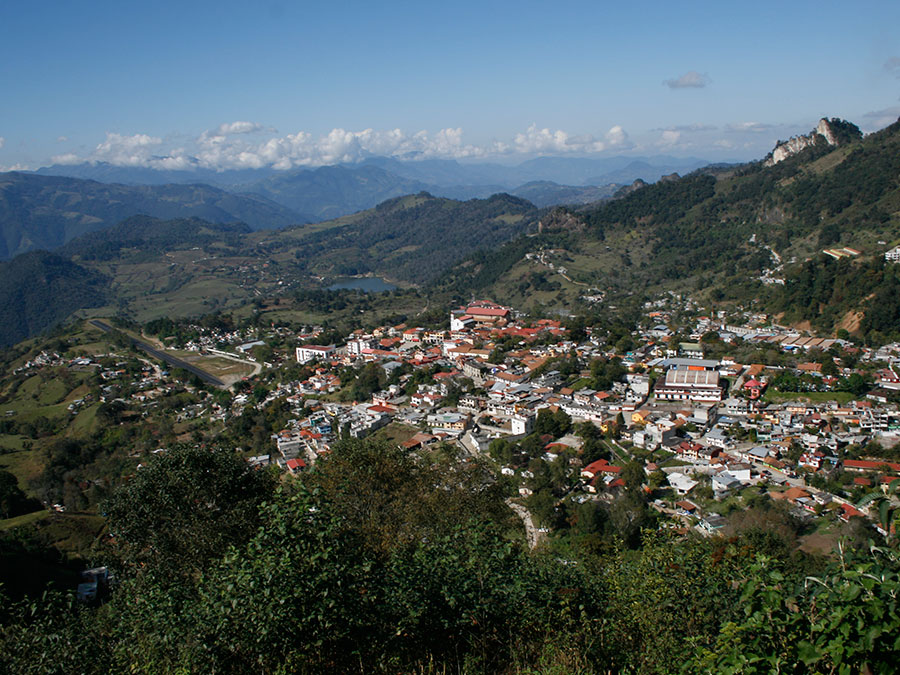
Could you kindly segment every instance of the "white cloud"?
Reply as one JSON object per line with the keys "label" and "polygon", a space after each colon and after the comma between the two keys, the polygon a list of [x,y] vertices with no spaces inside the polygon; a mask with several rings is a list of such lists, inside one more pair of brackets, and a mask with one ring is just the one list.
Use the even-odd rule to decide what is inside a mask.
{"label": "white cloud", "polygon": [[64,143],[62,142],[66,142],[69,140],[67,136],[62,135],[56,138],[57,142]]}
{"label": "white cloud", "polygon": [[613,148],[624,149],[631,146],[627,134],[621,126],[617,125],[611,128],[605,136],[604,140],[597,140],[592,135],[571,136],[563,130],[552,131],[548,128],[540,129],[533,123],[525,132],[517,134],[514,138],[511,150],[517,152],[525,154],[546,153],[594,153]]}
{"label": "white cloud", "polygon": [[0,137],[0,148],[1,150],[5,143],[5,139],[4,137]]}
{"label": "white cloud", "polygon": [[711,80],[708,75],[699,73],[696,71],[688,71],[688,72],[676,78],[662,81],[664,85],[672,89],[693,88],[703,88],[710,84]]}
{"label": "white cloud", "polygon": [[306,131],[254,140],[247,135],[255,132],[271,131],[253,122],[234,122],[221,125],[192,139],[181,139],[181,147],[165,147],[162,139],[144,134],[125,135],[111,133],[86,156],[67,153],[52,158],[54,163],[106,162],[121,166],[143,166],[161,169],[211,168],[215,170],[270,167],[281,170],[285,169],[357,162],[371,156],[387,156],[417,158],[474,158],[515,153],[533,154],[574,153],[588,154],[612,150],[623,150],[634,147],[626,132],[620,125],[612,126],[601,140],[591,135],[574,136],[562,130],[539,129],[535,124],[509,141],[493,141],[483,145],[465,144],[462,128],[445,128],[436,132],[420,131],[409,134],[400,129],[351,131],[337,128],[320,137]]}
{"label": "white cloud", "polygon": [[606,140],[609,147],[623,149],[631,146],[631,143],[625,130],[619,125],[615,125],[606,133]]}
{"label": "white cloud", "polygon": [[659,143],[660,147],[667,148],[677,146],[681,137],[681,132],[676,130],[664,130],[662,133]]}
{"label": "white cloud", "polygon": [[213,135],[222,136],[251,133],[262,130],[263,126],[257,123],[246,121],[238,121],[230,123],[222,123],[213,133]]}
{"label": "white cloud", "polygon": [[91,156],[93,161],[101,161],[120,166],[147,166],[153,157],[152,149],[162,144],[162,139],[143,134],[137,134],[130,136],[126,136],[116,133],[107,132],[106,140],[98,144]]}

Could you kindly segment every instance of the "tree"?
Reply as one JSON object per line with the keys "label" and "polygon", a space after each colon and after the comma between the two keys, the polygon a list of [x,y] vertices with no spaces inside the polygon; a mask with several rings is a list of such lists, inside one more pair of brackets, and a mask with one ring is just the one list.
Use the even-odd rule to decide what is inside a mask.
{"label": "tree", "polygon": [[622,469],[620,476],[625,483],[628,490],[632,492],[639,492],[642,486],[645,478],[645,473],[643,467],[639,461],[629,461]]}
{"label": "tree", "polygon": [[536,434],[541,435],[547,434],[557,438],[562,436],[570,430],[571,426],[571,417],[561,409],[553,412],[548,408],[543,408],[538,413],[535,423],[534,430]]}
{"label": "tree", "polygon": [[5,470],[0,470],[0,519],[10,518],[37,510],[41,508],[40,502],[35,499],[29,499],[19,487],[15,475]]}
{"label": "tree", "polygon": [[242,458],[229,449],[208,450],[192,446],[180,446],[149,460],[127,484],[116,490],[104,508],[111,532],[118,543],[125,564],[133,568],[148,567],[189,575],[203,568],[208,561],[221,556],[230,545],[242,543],[251,537],[260,524],[259,505],[273,494],[275,483],[273,475],[265,471],[252,471]]}

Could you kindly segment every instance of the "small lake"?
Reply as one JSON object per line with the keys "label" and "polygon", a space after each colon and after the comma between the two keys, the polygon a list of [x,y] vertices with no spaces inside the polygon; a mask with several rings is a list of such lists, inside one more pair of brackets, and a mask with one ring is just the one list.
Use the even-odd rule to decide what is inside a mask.
{"label": "small lake", "polygon": [[378,277],[364,277],[360,278],[352,278],[340,279],[327,288],[330,290],[337,290],[342,289],[361,290],[367,293],[373,292],[375,293],[395,290],[397,287]]}

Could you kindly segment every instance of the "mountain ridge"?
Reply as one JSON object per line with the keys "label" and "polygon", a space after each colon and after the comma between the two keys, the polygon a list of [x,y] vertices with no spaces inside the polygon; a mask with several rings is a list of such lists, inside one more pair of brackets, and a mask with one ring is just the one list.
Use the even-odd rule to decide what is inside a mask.
{"label": "mountain ridge", "polygon": [[0,258],[10,258],[29,250],[57,248],[80,235],[103,229],[134,215],[141,214],[165,218],[196,216],[215,222],[247,222],[252,228],[281,227],[305,221],[304,217],[259,195],[240,195],[209,186],[197,184],[193,185],[129,186],[55,176],[41,176],[18,172],[0,173]]}

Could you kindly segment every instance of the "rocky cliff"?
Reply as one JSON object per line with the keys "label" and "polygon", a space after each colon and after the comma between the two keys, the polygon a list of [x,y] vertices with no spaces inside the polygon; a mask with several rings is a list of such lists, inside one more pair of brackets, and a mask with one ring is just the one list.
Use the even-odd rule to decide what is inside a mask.
{"label": "rocky cliff", "polygon": [[835,147],[852,140],[860,139],[862,134],[857,126],[849,122],[835,118],[830,119],[822,118],[816,127],[810,134],[793,137],[786,141],[779,141],[773,150],[766,158],[764,162],[766,166],[771,166],[791,157],[808,148],[822,143]]}

